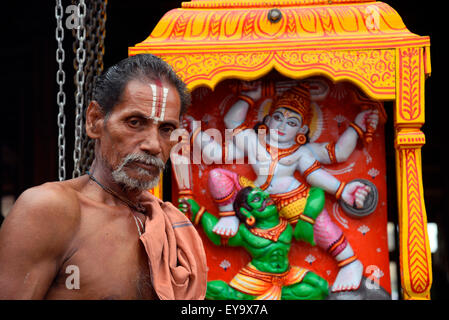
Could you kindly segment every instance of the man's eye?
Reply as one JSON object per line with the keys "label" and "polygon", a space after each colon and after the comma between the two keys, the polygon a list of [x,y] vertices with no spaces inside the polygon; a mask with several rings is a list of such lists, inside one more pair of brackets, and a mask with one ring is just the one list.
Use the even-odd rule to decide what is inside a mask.
{"label": "man's eye", "polygon": [[276,114],[276,115],[273,116],[274,120],[279,121],[281,121],[281,117],[280,116]]}
{"label": "man's eye", "polygon": [[133,118],[135,119],[131,119],[128,121],[128,125],[133,128],[137,128],[140,124],[142,122],[138,119],[137,119]]}
{"label": "man's eye", "polygon": [[297,125],[298,124],[294,121],[288,121],[287,124],[292,127],[296,127]]}
{"label": "man's eye", "polygon": [[166,135],[170,135],[174,130],[174,127],[170,126],[164,126],[160,127],[161,134],[162,133]]}

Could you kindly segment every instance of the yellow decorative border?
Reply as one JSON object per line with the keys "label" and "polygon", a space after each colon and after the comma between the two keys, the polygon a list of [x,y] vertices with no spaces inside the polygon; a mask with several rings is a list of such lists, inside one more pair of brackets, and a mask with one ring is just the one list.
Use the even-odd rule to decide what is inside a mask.
{"label": "yellow decorative border", "polygon": [[198,53],[179,55],[160,55],[163,59],[171,65],[182,79],[186,82],[190,91],[201,86],[206,86],[212,89],[222,80],[232,78],[237,78],[245,80],[253,80],[261,77],[273,69],[290,78],[298,79],[316,75],[324,75],[336,81],[351,81],[372,98],[386,100],[395,98],[395,50],[363,50],[333,51],[323,50],[303,51],[289,50],[275,52],[269,51],[222,53]]}
{"label": "yellow decorative border", "polygon": [[422,180],[421,148],[425,143],[425,134],[419,130],[424,123],[424,83],[426,71],[430,71],[430,61],[426,55],[427,49],[422,47],[396,48],[396,65],[397,75],[396,80],[397,92],[395,108],[395,119],[396,135],[395,139],[399,216],[401,281],[404,299],[430,299],[430,290],[432,282],[432,263],[427,231],[427,216],[424,201],[424,194]]}

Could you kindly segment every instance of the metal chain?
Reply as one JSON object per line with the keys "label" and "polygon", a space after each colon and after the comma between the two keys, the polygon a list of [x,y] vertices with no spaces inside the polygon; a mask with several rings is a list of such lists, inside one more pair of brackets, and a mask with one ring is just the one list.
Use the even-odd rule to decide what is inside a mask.
{"label": "metal chain", "polygon": [[63,88],[65,81],[65,73],[63,69],[63,64],[65,60],[65,52],[62,45],[64,37],[64,30],[62,26],[63,10],[61,0],[56,0],[55,13],[57,24],[56,31],[55,33],[58,46],[56,53],[56,60],[58,64],[58,70],[56,76],[56,81],[59,87],[59,90],[57,94],[57,102],[59,109],[57,118],[58,130],[58,177],[60,182],[66,179],[65,150],[66,141],[65,138],[65,130],[66,118],[64,110],[64,107],[66,103],[66,96]]}
{"label": "metal chain", "polygon": [[[86,49],[88,54],[84,70],[86,75],[84,89],[84,95],[85,107],[82,113],[82,120],[85,124],[85,114],[92,97],[92,90],[94,74],[93,65],[95,58],[95,51],[94,51],[96,36],[95,31],[97,27],[97,20],[96,15],[97,9],[97,5],[96,1],[87,1],[88,8],[85,24],[87,33],[86,36]],[[83,129],[81,139],[82,147],[82,151],[80,163],[80,169],[82,174],[86,172],[89,168],[87,161],[89,151],[88,148],[90,139]]]}
{"label": "metal chain", "polygon": [[81,140],[83,128],[82,117],[84,98],[84,93],[83,93],[85,77],[84,68],[84,64],[86,57],[86,51],[84,47],[84,42],[86,38],[85,18],[86,14],[86,6],[84,0],[80,0],[78,7],[79,26],[77,30],[77,40],[79,45],[76,51],[76,55],[77,69],[75,79],[75,83],[77,87],[75,98],[76,107],[75,128],[75,144],[73,156],[74,162],[73,178],[79,177],[81,174],[80,166],[81,152]]}
{"label": "metal chain", "polygon": [[[95,26],[95,37],[93,34],[92,37],[96,39],[95,52],[95,58],[93,63],[93,67],[88,71],[95,71],[95,76],[93,77],[93,81],[90,88],[90,100],[92,97],[92,90],[95,85],[96,79],[102,72],[104,68],[103,60],[104,52],[104,43],[106,32],[105,26],[107,17],[106,12],[107,0],[94,0],[95,3],[94,8],[95,16],[93,19],[92,27]],[[90,166],[93,160],[94,156],[94,141],[88,138],[85,139],[83,146],[83,157],[82,161],[83,171],[87,170]]]}
{"label": "metal chain", "polygon": [[[92,98],[92,92],[96,79],[101,73],[104,67],[103,62],[107,0],[80,0],[77,6],[79,27],[71,29],[75,39],[73,43],[75,76],[74,81],[76,86],[75,99],[75,145],[73,155],[74,163],[73,178],[78,177],[88,169],[94,158],[94,142],[88,138],[84,131],[85,113],[88,104]],[[58,46],[56,57],[59,67],[56,77],[59,88],[57,103],[59,107],[58,120],[58,127],[59,167],[58,172],[60,181],[65,180],[66,176],[65,147],[66,147],[65,132],[66,117],[64,110],[66,103],[66,95],[63,89],[66,75],[63,69],[63,64],[65,60],[65,53],[63,48],[64,30],[62,26],[63,14],[62,0],[56,0],[55,15],[57,23],[56,36]],[[76,4],[77,0],[71,0],[72,4]]]}
{"label": "metal chain", "polygon": [[97,54],[98,63],[97,72],[97,76],[100,75],[104,68],[103,59],[104,53],[105,51],[104,46],[104,42],[106,34],[106,30],[105,26],[107,17],[106,12],[106,8],[108,1],[109,0],[99,0],[100,4],[100,10],[98,11],[99,27],[100,25],[99,32],[99,40],[97,44],[98,48],[96,48]]}

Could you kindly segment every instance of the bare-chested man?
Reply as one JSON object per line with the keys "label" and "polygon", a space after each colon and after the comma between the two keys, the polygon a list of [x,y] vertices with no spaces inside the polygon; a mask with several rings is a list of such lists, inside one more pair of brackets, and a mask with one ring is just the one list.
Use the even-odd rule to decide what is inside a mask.
{"label": "bare-chested man", "polygon": [[[0,299],[153,299],[162,297],[153,286],[153,277],[148,260],[148,246],[144,246],[141,234],[145,232],[145,220],[150,220],[155,203],[161,208],[173,211],[171,204],[158,201],[146,191],[156,185],[175,141],[170,141],[171,132],[178,128],[180,115],[184,112],[191,101],[185,85],[165,62],[151,55],[138,55],[122,61],[110,68],[97,80],[93,100],[89,105],[86,115],[86,131],[88,136],[95,140],[95,159],[87,175],[61,182],[52,182],[26,190],[18,199],[0,229]],[[198,264],[202,263],[204,253],[198,252]],[[152,233],[165,232],[163,225],[161,230],[151,230]],[[196,239],[184,239],[187,244]]]}

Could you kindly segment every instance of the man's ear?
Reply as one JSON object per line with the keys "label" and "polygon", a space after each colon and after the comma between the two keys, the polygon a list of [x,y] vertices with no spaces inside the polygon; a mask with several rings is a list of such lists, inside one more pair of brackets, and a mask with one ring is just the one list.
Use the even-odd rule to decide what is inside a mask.
{"label": "man's ear", "polygon": [[96,139],[100,137],[102,132],[105,116],[99,104],[95,101],[91,101],[86,111],[86,132],[89,137],[93,139]]}

